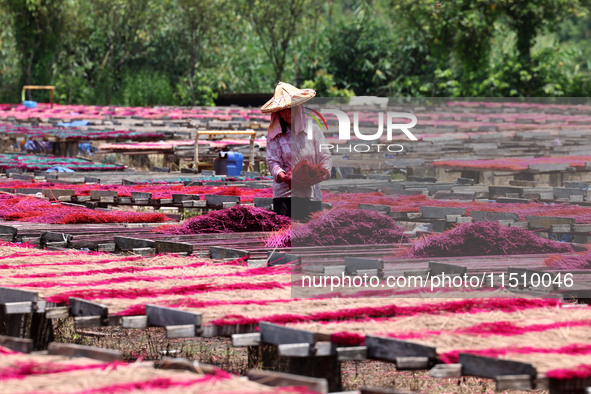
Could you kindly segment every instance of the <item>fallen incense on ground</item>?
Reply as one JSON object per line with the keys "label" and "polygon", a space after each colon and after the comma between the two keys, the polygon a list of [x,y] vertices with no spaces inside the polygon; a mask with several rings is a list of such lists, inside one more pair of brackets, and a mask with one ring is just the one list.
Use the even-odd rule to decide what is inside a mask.
{"label": "fallen incense on ground", "polygon": [[249,206],[237,205],[230,208],[213,211],[207,214],[185,220],[182,224],[175,226],[164,226],[155,230],[169,234],[191,234],[214,233],[252,232],[263,231],[276,231],[290,224],[291,220],[287,217],[279,215],[265,209]]}
{"label": "fallen incense on ground", "polygon": [[395,195],[386,195],[380,192],[366,193],[332,193],[324,191],[322,200],[329,203],[335,208],[357,208],[359,203],[386,205],[390,206],[392,211],[405,213],[412,212],[420,212],[420,207],[447,207],[462,208],[466,210],[465,215],[470,216],[472,211],[479,211],[513,213],[517,214],[520,221],[527,221],[527,216],[574,217],[577,224],[586,223],[591,223],[591,207],[582,206],[563,203],[555,203],[551,204],[531,202],[527,203],[507,203],[445,200],[432,199],[422,194],[409,196]]}
{"label": "fallen incense on ground", "polygon": [[548,267],[561,269],[564,270],[568,270],[587,269],[591,267],[591,250],[586,250],[588,251],[571,255],[551,255],[546,258],[544,262]]}
{"label": "fallen incense on ground", "polygon": [[77,158],[67,157],[39,156],[31,155],[9,154],[0,154],[0,169],[10,169],[17,168],[28,171],[42,170],[44,171],[53,167],[59,166],[71,169],[77,171],[116,171],[126,169],[123,165],[96,163],[86,160]]}
{"label": "fallen incense on ground", "polygon": [[585,167],[586,163],[591,161],[591,156],[587,155],[581,155],[579,156],[570,156],[538,157],[534,158],[512,157],[489,160],[442,160],[432,162],[433,166],[448,167],[454,167],[501,170],[520,171],[528,170],[530,164],[546,164],[561,163],[568,164],[569,167]]}
{"label": "fallen incense on ground", "polygon": [[[19,189],[66,190],[73,190],[76,196],[89,196],[91,191],[95,190],[108,191],[116,191],[118,197],[131,197],[133,192],[151,193],[151,199],[164,199],[172,198],[174,194],[181,194],[198,195],[201,200],[208,194],[215,195],[225,195],[240,196],[241,202],[252,202],[254,197],[259,197],[268,198],[272,197],[272,188],[255,189],[251,188],[234,186],[225,186],[220,182],[220,186],[186,186],[182,183],[178,183],[183,180],[181,179],[171,182],[147,182],[130,185],[92,184],[66,184],[47,182],[32,182],[19,180],[1,181],[0,186],[3,189],[12,189],[12,193],[15,189]],[[54,196],[49,191],[49,196],[55,200]]]}
{"label": "fallen incense on ground", "polygon": [[0,219],[10,221],[15,221],[30,222],[52,224],[79,224],[102,223],[160,223],[168,221],[168,217],[161,213],[142,213],[126,211],[97,211],[87,208],[78,206],[66,205],[59,203],[52,203],[44,199],[30,196],[18,196],[3,194],[0,197]]}
{"label": "fallen incense on ground", "polygon": [[432,235],[421,238],[414,243],[407,253],[409,257],[443,257],[466,256],[495,255],[530,254],[553,253],[566,253],[574,251],[571,245],[537,237],[533,232],[519,228],[503,226],[496,222],[477,222],[458,225],[452,229],[438,235]]}
{"label": "fallen incense on ground", "polygon": [[197,366],[198,372],[172,370],[166,367],[166,361],[157,369],[152,362],[140,360],[134,363],[127,363],[119,361],[104,362],[82,357],[73,358],[64,356],[23,354],[0,348],[1,359],[0,364],[0,381],[2,381],[2,393],[65,393],[88,394],[140,392],[177,393],[181,392],[192,393],[254,393],[267,392],[290,393],[309,393],[304,388],[294,387],[270,387],[242,379],[215,367],[208,368],[206,374]]}
{"label": "fallen incense on ground", "polygon": [[266,242],[266,247],[313,246],[390,244],[410,242],[404,233],[405,229],[396,225],[393,219],[376,211],[353,209],[334,209],[313,215],[311,220],[304,224],[293,224],[290,230],[283,230],[272,236]]}

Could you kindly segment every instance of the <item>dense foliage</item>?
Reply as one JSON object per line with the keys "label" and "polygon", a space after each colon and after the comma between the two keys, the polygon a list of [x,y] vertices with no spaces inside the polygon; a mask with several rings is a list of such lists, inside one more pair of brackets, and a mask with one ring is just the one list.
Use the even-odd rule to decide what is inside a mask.
{"label": "dense foliage", "polygon": [[[52,84],[57,86],[57,101],[64,103],[145,105],[212,105],[220,93],[271,92],[278,79],[317,89],[322,96],[379,95],[412,96],[587,96],[590,88],[591,22],[589,14],[591,0],[347,0],[343,1],[277,0],[266,2],[259,0],[0,0],[0,102],[18,102],[22,84]],[[43,92],[37,91],[33,97],[44,101]]]}

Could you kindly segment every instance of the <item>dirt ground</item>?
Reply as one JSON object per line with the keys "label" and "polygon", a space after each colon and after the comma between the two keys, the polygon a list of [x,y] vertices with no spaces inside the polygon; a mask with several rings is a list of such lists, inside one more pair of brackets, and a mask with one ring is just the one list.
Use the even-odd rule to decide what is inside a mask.
{"label": "dirt ground", "polygon": [[[248,368],[248,353],[246,348],[233,348],[230,338],[208,338],[166,339],[164,328],[154,327],[143,329],[124,329],[120,327],[109,327],[75,330],[72,319],[62,319],[54,322],[56,341],[121,350],[126,361],[134,361],[140,358],[147,360],[157,360],[163,357],[179,357],[214,365],[237,375],[244,375]],[[458,393],[467,394],[496,393],[494,380],[471,377],[451,378],[431,378],[427,371],[397,371],[394,364],[376,361],[347,361],[341,363],[343,386],[344,391],[356,390],[363,387],[380,388],[391,388],[418,393]],[[545,390],[521,391],[506,391],[508,393],[549,393]]]}

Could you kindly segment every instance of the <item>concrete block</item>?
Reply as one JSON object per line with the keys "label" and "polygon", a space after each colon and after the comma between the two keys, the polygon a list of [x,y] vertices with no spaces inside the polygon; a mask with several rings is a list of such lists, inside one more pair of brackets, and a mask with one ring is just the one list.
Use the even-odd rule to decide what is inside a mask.
{"label": "concrete block", "polygon": [[384,214],[388,215],[391,211],[391,207],[386,205],[370,204],[358,204],[358,209],[375,210]]}
{"label": "concrete block", "polygon": [[526,219],[529,224],[529,229],[544,229],[548,228],[549,229],[552,225],[557,224],[569,224],[571,225],[576,223],[576,219],[571,217],[557,217],[537,216],[531,215],[533,216],[526,216]]}
{"label": "concrete block", "polygon": [[474,221],[474,222],[487,221],[492,221],[507,220],[516,221],[519,219],[518,214],[514,213],[499,212],[485,211],[477,211],[473,210],[470,214]]}
{"label": "concrete block", "polygon": [[570,167],[569,163],[544,163],[542,164],[531,164],[527,167],[530,171],[539,172],[548,172],[565,171]]}
{"label": "concrete block", "polygon": [[420,208],[420,212],[423,218],[432,219],[445,219],[447,215],[465,215],[465,208],[447,207],[432,207],[422,206]]}

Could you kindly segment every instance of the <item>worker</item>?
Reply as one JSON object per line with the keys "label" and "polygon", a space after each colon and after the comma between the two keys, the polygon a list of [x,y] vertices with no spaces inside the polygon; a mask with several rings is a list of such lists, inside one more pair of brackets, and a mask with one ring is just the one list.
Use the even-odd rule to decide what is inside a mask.
{"label": "worker", "polygon": [[[316,92],[312,89],[299,89],[292,85],[283,82],[279,82],[271,99],[261,107],[262,113],[271,113],[271,121],[268,129],[267,142],[267,163],[269,170],[273,177],[273,206],[276,213],[298,220],[306,219],[313,212],[321,210],[321,191],[319,183],[311,184],[305,183],[303,179],[291,178],[291,170],[298,162],[305,160],[312,165],[320,165],[326,170],[324,180],[329,179],[332,165],[331,155],[326,149],[321,151],[320,146],[325,143],[324,135],[318,125],[308,120],[302,104],[315,96]],[[311,132],[311,138],[307,137]]]}

